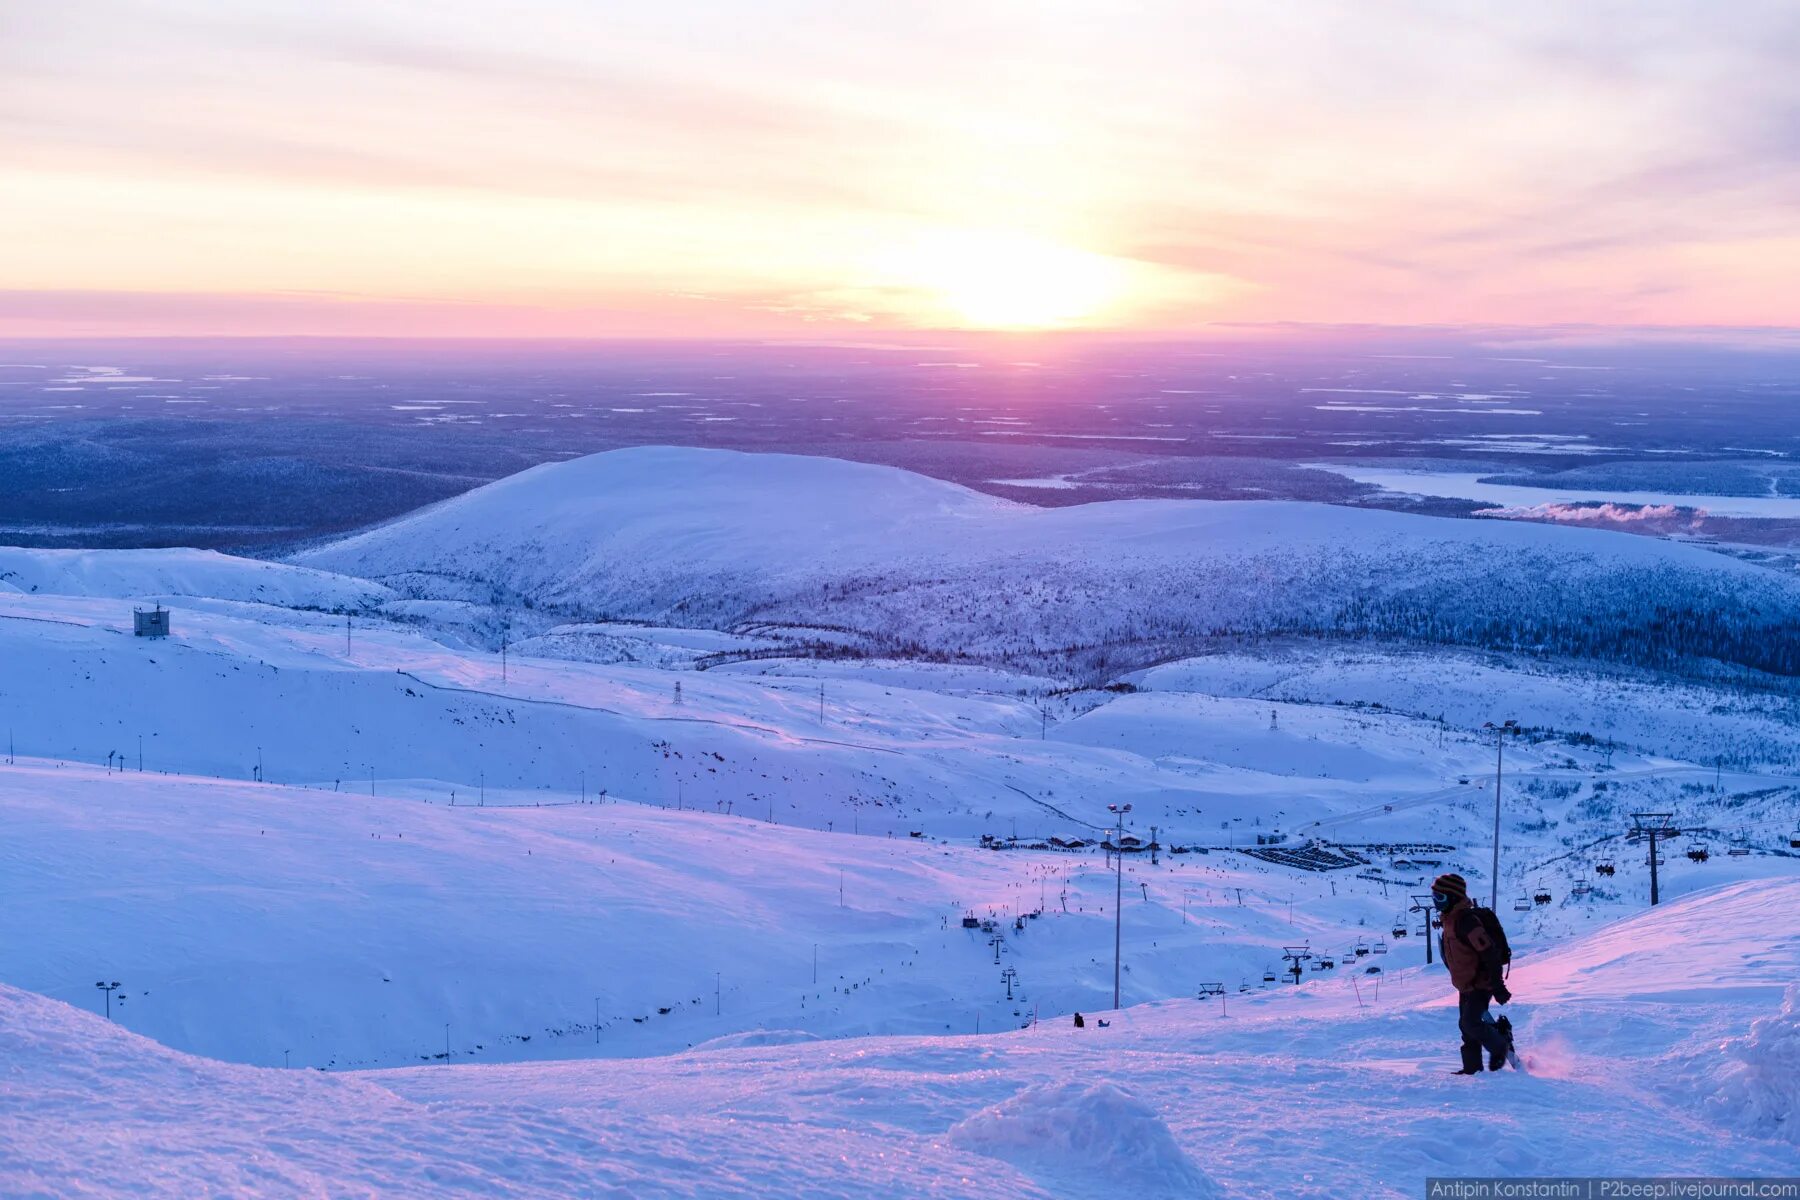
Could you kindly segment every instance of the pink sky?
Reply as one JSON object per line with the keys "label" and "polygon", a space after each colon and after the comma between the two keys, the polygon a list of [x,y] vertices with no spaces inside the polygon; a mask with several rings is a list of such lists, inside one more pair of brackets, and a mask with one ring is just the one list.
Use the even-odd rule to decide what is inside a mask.
{"label": "pink sky", "polygon": [[1181,332],[1223,322],[1800,326],[1800,12],[1790,3],[1162,3],[1001,0],[883,4],[668,0],[655,4],[282,0],[63,0],[8,9],[0,31],[0,334],[217,333],[810,336],[882,329],[1022,327]]}

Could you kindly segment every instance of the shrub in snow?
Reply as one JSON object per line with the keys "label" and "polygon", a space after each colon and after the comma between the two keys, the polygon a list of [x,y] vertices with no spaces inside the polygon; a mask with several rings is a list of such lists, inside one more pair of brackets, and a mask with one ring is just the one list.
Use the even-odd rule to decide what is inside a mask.
{"label": "shrub in snow", "polygon": [[1738,1131],[1800,1144],[1800,985],[1789,985],[1780,1012],[1757,1019],[1746,1036],[1725,1042],[1720,1049],[1732,1060],[1706,1105],[1714,1116]]}
{"label": "shrub in snow", "polygon": [[948,1130],[947,1140],[959,1149],[1008,1162],[1026,1172],[1040,1171],[1061,1178],[1078,1173],[1107,1181],[1119,1195],[1180,1196],[1185,1200],[1205,1200],[1221,1193],[1177,1144],[1168,1128],[1149,1106],[1108,1083],[1068,1082],[1030,1086],[1006,1100],[977,1112]]}

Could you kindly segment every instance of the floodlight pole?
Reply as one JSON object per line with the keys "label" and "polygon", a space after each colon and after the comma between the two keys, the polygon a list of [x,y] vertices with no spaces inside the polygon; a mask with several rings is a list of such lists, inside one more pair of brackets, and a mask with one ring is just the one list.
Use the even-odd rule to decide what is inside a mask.
{"label": "floodlight pole", "polygon": [[1124,815],[1132,809],[1130,804],[1107,806],[1115,815],[1115,836],[1113,840],[1113,851],[1115,859],[1115,961],[1113,999],[1113,1010],[1120,1009],[1121,993],[1120,981],[1122,954],[1122,867],[1123,857],[1122,832]]}
{"label": "floodlight pole", "polygon": [[121,986],[120,981],[96,982],[95,987],[103,991],[106,999],[105,1010],[106,1019],[110,1020],[110,1002],[113,992]]}
{"label": "floodlight pole", "polygon": [[1498,879],[1500,868],[1501,804],[1504,736],[1509,732],[1517,733],[1518,727],[1516,720],[1510,719],[1499,725],[1488,722],[1485,727],[1494,729],[1496,733],[1495,813],[1490,902],[1490,909],[1497,908]]}

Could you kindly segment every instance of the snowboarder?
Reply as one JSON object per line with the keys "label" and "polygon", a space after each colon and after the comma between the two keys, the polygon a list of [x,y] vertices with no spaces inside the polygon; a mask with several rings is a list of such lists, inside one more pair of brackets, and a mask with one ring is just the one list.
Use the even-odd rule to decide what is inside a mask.
{"label": "snowboarder", "polygon": [[1084,1018],[1080,1012],[1074,1013],[1073,1024],[1075,1028],[1083,1028],[1085,1024]]}
{"label": "snowboarder", "polygon": [[1468,898],[1466,881],[1459,874],[1449,873],[1439,876],[1432,884],[1433,904],[1441,916],[1440,950],[1442,959],[1459,994],[1459,1028],[1462,1036],[1461,1053],[1462,1067],[1456,1074],[1471,1075],[1482,1072],[1482,1050],[1487,1049],[1489,1070],[1498,1071],[1507,1063],[1513,1051],[1510,1019],[1503,1016],[1496,1021],[1488,1016],[1490,1000],[1505,1005],[1512,999],[1502,972],[1511,955],[1498,920],[1490,910],[1477,909]]}

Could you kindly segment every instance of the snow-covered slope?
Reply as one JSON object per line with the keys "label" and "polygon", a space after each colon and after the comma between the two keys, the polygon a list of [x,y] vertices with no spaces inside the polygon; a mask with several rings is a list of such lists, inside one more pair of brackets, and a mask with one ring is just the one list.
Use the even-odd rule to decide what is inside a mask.
{"label": "snow-covered slope", "polygon": [[51,550],[0,546],[0,590],[75,596],[134,598],[146,601],[174,597],[210,599],[329,610],[360,609],[394,598],[384,586],[312,569],[191,549],[101,550]]}
{"label": "snow-covered slope", "polygon": [[1117,1013],[1108,1029],[1052,1024],[997,1036],[866,1039],[743,1047],[624,1062],[438,1067],[340,1074],[233,1066],[169,1051],[97,1016],[9,987],[0,987],[0,1187],[25,1196],[366,1194],[399,1196],[828,1197],[1032,1198],[1417,1197],[1427,1175],[1791,1175],[1800,997],[1780,984],[1800,974],[1800,948],[1792,935],[1771,937],[1768,915],[1800,906],[1800,886],[1792,881],[1703,893],[1605,932],[1615,942],[1683,948],[1670,956],[1617,958],[1581,944],[1519,967],[1512,1016],[1534,1073],[1453,1077],[1455,1022],[1441,970],[1418,968],[1374,982],[1337,979],[1230,1003],[1184,1000]]}
{"label": "snow-covered slope", "polygon": [[[1215,631],[1345,632],[1451,641],[1506,641],[1617,656],[1701,654],[1768,668],[1788,660],[1759,633],[1800,614],[1800,580],[1689,546],[1618,534],[1508,522],[1453,521],[1322,505],[1279,502],[1132,501],[1039,510],[891,468],[816,458],[692,449],[639,448],[541,466],[383,526],[298,556],[301,563],[378,579],[426,595],[526,604],[580,619],[624,618],[722,626],[752,620],[850,629],[878,649],[981,658],[1076,657],[1088,670],[1114,669]],[[1658,636],[1639,635],[1660,605]]]}

